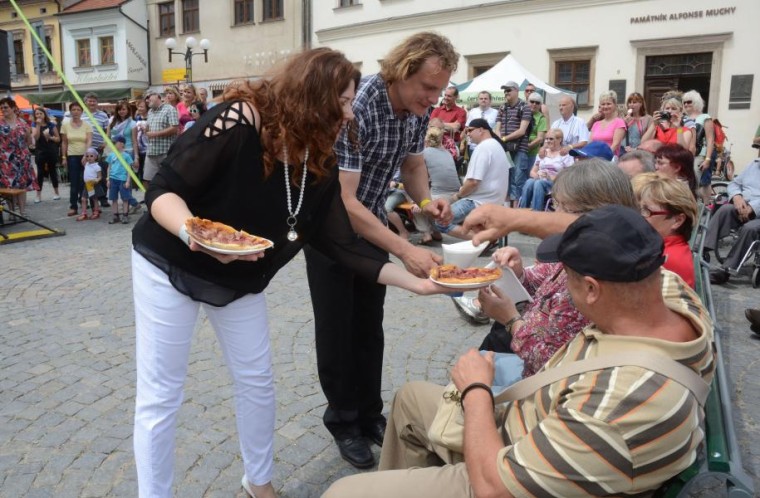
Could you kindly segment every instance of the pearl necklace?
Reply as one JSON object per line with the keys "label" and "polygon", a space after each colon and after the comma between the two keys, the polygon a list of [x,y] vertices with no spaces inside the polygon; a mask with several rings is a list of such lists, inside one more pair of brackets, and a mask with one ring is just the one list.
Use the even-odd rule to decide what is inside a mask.
{"label": "pearl necklace", "polygon": [[296,217],[299,213],[303,202],[307,173],[307,163],[309,155],[309,151],[306,147],[305,156],[303,163],[303,173],[298,202],[294,211],[292,207],[291,193],[289,171],[288,156],[287,147],[283,145],[283,150],[284,158],[283,162],[284,168],[287,204],[289,216],[286,220],[289,230],[287,234],[287,239],[292,242],[298,240],[298,235],[295,229],[297,221]]}

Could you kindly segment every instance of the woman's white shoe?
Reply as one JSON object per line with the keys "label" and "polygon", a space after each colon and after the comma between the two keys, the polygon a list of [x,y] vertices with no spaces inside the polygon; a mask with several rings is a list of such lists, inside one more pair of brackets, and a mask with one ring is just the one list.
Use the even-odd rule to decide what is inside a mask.
{"label": "woman's white shoe", "polygon": [[[249,483],[245,475],[241,478],[241,484],[243,488],[246,492],[251,498],[275,498],[276,496],[271,482],[261,486],[255,486]],[[254,493],[254,488],[257,488],[259,492],[259,496]]]}

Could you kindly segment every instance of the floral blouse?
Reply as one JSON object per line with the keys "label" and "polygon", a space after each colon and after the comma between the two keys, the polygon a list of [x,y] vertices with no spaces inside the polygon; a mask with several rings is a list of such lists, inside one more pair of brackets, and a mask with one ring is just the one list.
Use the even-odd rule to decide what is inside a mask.
{"label": "floral blouse", "polygon": [[531,376],[541,369],[554,353],[578,334],[590,322],[573,306],[567,286],[567,276],[560,263],[539,263],[525,269],[522,282],[524,286],[534,299],[523,311],[524,324],[513,332],[511,348],[524,362],[523,377]]}

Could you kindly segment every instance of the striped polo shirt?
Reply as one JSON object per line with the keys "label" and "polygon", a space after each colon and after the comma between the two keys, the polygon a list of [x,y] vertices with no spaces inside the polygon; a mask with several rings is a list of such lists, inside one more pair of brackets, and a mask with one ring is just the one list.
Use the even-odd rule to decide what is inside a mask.
{"label": "striped polo shirt", "polygon": [[[703,410],[688,389],[664,376],[641,367],[625,366],[584,373],[544,387],[529,398],[503,406],[497,417],[506,446],[498,454],[499,470],[503,482],[513,496],[560,496],[564,497],[645,494],[688,467],[696,457],[696,449],[704,437],[701,425]],[[680,343],[648,338],[607,335],[590,325],[562,348],[548,361],[545,368],[549,369],[581,359],[636,350],[670,357],[693,369],[709,383],[714,371],[712,344],[713,330],[709,315],[692,289],[673,273],[663,270],[663,296],[668,307],[691,321],[700,336],[696,340]]]}

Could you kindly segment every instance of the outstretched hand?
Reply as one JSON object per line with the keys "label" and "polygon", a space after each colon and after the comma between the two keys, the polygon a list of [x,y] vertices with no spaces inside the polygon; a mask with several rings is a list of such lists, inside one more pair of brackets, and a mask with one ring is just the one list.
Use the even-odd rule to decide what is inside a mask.
{"label": "outstretched hand", "polygon": [[472,244],[477,246],[483,242],[496,240],[506,235],[510,231],[508,224],[504,221],[509,219],[509,208],[504,207],[491,204],[485,204],[474,209],[465,219],[463,225],[464,233],[473,232]]}
{"label": "outstretched hand", "polygon": [[452,216],[450,205],[447,199],[443,198],[438,198],[426,204],[422,210],[428,215],[436,220],[439,224],[443,226],[447,225],[451,222]]}

